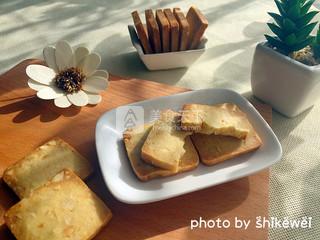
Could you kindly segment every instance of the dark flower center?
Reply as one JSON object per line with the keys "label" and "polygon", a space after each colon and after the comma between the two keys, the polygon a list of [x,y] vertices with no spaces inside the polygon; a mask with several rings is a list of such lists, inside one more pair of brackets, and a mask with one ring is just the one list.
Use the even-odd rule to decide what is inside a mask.
{"label": "dark flower center", "polygon": [[68,93],[72,93],[77,92],[81,89],[81,85],[85,78],[85,75],[80,71],[82,70],[72,67],[58,73],[56,76],[54,80],[57,87]]}

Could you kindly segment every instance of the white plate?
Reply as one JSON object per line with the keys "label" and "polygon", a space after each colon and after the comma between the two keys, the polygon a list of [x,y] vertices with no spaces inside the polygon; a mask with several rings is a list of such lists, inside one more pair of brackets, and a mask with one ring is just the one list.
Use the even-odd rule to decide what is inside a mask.
{"label": "white plate", "polygon": [[272,130],[253,106],[247,100],[237,93],[230,90],[222,89],[204,89],[138,102],[128,105],[131,106],[142,106],[144,109],[144,122],[150,121],[153,110],[169,109],[180,110],[183,104],[189,103],[212,104],[223,103],[228,102],[236,104],[247,114],[250,121],[258,133],[262,140],[263,144],[258,150],[210,167],[199,164],[198,168],[186,173],[179,174],[175,176],[156,179],[146,182],[139,181],[132,170],[128,159],[126,153],[122,139],[122,131],[117,130],[116,121],[116,109],[107,112],[98,120],[96,128],[96,144],[99,161],[105,182],[112,194],[120,201],[132,204],[139,204],[153,202],[170,198],[216,185],[253,174],[272,165],[281,159],[282,153],[281,145]]}

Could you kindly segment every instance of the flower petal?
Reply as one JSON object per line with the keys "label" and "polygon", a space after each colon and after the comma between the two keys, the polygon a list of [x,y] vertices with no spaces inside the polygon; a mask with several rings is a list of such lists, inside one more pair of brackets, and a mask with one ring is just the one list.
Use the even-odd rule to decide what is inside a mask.
{"label": "flower petal", "polygon": [[66,96],[64,96],[54,99],[54,104],[58,107],[62,108],[66,108],[72,105],[71,104],[71,103]]}
{"label": "flower petal", "polygon": [[102,98],[99,94],[94,94],[86,92],[86,93],[88,97],[88,104],[93,104],[93,105],[97,104],[101,102]]}
{"label": "flower petal", "polygon": [[96,70],[96,72],[95,70],[91,76],[99,76],[104,78],[108,80],[109,78],[109,73],[107,71],[103,70]]}
{"label": "flower petal", "polygon": [[75,59],[75,66],[78,66],[81,61],[89,54],[89,50],[85,47],[78,47],[75,51],[74,55]]}
{"label": "flower petal", "polygon": [[56,56],[56,63],[60,71],[64,70],[68,68],[76,66],[75,65],[74,60],[73,51],[69,43],[65,41],[59,41],[56,45],[55,58]]}
{"label": "flower petal", "polygon": [[108,85],[108,81],[105,78],[97,76],[93,76],[84,81],[82,85],[82,89],[92,93],[98,93],[106,89]]}
{"label": "flower petal", "polygon": [[48,86],[47,85],[41,84],[31,79],[29,79],[27,83],[28,83],[28,86],[32,89],[36,91],[39,91],[44,88]]}
{"label": "flower petal", "polygon": [[37,96],[42,99],[48,100],[50,99],[54,99],[60,97],[62,97],[64,95],[63,91],[53,86],[49,87],[46,87],[37,92]]}
{"label": "flower petal", "polygon": [[35,64],[27,66],[26,70],[26,74],[33,80],[46,85],[52,84],[51,83],[53,79],[56,75],[55,71],[52,69],[42,65],[33,65]]}
{"label": "flower petal", "polygon": [[43,56],[46,63],[49,68],[53,69],[56,73],[58,72],[58,68],[56,62],[55,51],[56,51],[55,47],[51,46],[49,46],[43,49]]}
{"label": "flower petal", "polygon": [[88,98],[87,94],[83,91],[79,90],[81,91],[75,92],[77,93],[68,94],[67,96],[71,103],[77,106],[84,106],[88,104]]}
{"label": "flower petal", "polygon": [[92,53],[87,56],[79,63],[78,67],[81,68],[84,74],[89,77],[98,67],[99,66],[101,61],[101,57],[97,54],[96,53]]}

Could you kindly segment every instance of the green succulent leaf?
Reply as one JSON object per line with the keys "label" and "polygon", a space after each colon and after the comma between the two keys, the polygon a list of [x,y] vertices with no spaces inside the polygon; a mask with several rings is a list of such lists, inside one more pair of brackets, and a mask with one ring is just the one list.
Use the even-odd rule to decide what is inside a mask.
{"label": "green succulent leaf", "polygon": [[286,16],[285,7],[283,3],[279,0],[274,0],[276,4],[280,14],[283,16]]}
{"label": "green succulent leaf", "polygon": [[283,23],[283,28],[286,33],[289,34],[297,30],[296,24],[291,20],[288,18],[284,18]]}
{"label": "green succulent leaf", "polygon": [[316,22],[312,23],[311,23],[307,25],[300,30],[296,32],[296,36],[299,42],[300,41],[301,41],[307,38],[310,34],[314,28],[317,24]]}
{"label": "green succulent leaf", "polygon": [[292,0],[288,1],[286,0],[282,0],[284,7],[285,10],[287,10],[298,3],[300,3],[300,0]]}
{"label": "green succulent leaf", "polygon": [[314,55],[318,60],[320,57],[320,26],[317,31],[317,34],[313,41],[312,47]]}
{"label": "green succulent leaf", "polygon": [[301,14],[306,14],[309,10],[315,1],[316,0],[307,0],[309,1],[304,1],[306,2],[301,8]]}
{"label": "green succulent leaf", "polygon": [[317,11],[312,11],[306,14],[302,17],[297,20],[296,23],[297,28],[299,28],[303,27],[303,26],[308,24],[316,15],[316,14],[320,13]]}
{"label": "green succulent leaf", "polygon": [[285,44],[280,40],[274,37],[267,35],[265,35],[266,38],[269,44],[273,47],[275,47],[286,54],[289,52],[290,52],[290,50],[286,44]]}
{"label": "green succulent leaf", "polygon": [[283,25],[283,17],[280,15],[275,13],[269,12],[268,13],[275,21],[278,25],[280,27],[284,26]]}
{"label": "green succulent leaf", "polygon": [[298,2],[294,5],[290,6],[290,7],[287,12],[288,17],[289,17],[294,20],[296,20],[300,18],[300,3]]}
{"label": "green succulent leaf", "polygon": [[320,28],[319,26],[315,40],[316,43],[320,45]]}
{"label": "green succulent leaf", "polygon": [[289,35],[285,37],[284,42],[286,44],[289,46],[292,46],[298,43],[298,41],[294,33],[293,33],[289,34]]}
{"label": "green succulent leaf", "polygon": [[314,41],[314,37],[309,37],[303,41],[298,43],[291,47],[292,52],[293,51],[297,51],[304,48],[305,47],[309,45]]}
{"label": "green succulent leaf", "polygon": [[267,24],[273,33],[277,35],[281,40],[284,40],[285,36],[285,35],[281,29],[281,28],[276,25],[277,24],[271,23],[267,23]]}
{"label": "green succulent leaf", "polygon": [[313,49],[314,54],[316,58],[320,58],[320,45],[314,45],[312,49]]}

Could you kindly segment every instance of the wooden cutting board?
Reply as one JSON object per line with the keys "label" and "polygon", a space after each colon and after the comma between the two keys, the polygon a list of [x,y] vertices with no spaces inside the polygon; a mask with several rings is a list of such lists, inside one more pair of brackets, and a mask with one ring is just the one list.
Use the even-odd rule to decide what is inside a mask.
{"label": "wooden cutting board", "polygon": [[[119,202],[110,194],[103,181],[97,163],[94,132],[96,121],[102,113],[118,106],[141,100],[187,91],[187,89],[165,85],[149,81],[136,79],[128,79],[112,76],[109,88],[103,95],[103,101],[99,105],[80,108],[74,107],[67,109],[56,108],[51,101],[40,100],[34,96],[35,92],[27,87],[26,81],[25,68],[30,63],[41,63],[37,60],[26,60],[15,67],[0,77],[0,177],[7,167],[20,159],[39,145],[56,136],[60,137],[72,145],[85,156],[91,160],[97,169],[87,183],[106,203],[111,209],[114,216],[108,226],[101,231],[95,239],[107,239],[118,240],[129,239],[134,240],[151,239],[155,240],[210,239],[267,239],[267,229],[255,229],[255,220],[257,216],[268,216],[269,171],[265,170],[257,174],[224,184],[171,199],[149,204],[139,205],[130,205]],[[3,213],[19,200],[0,179],[0,240],[14,239],[3,222]],[[228,220],[231,224],[230,228],[205,228],[190,230],[190,220],[199,220],[200,216],[205,220]],[[271,123],[272,115],[271,107],[256,103],[254,104],[268,122]],[[235,216],[252,222],[247,230],[233,228]]]}

